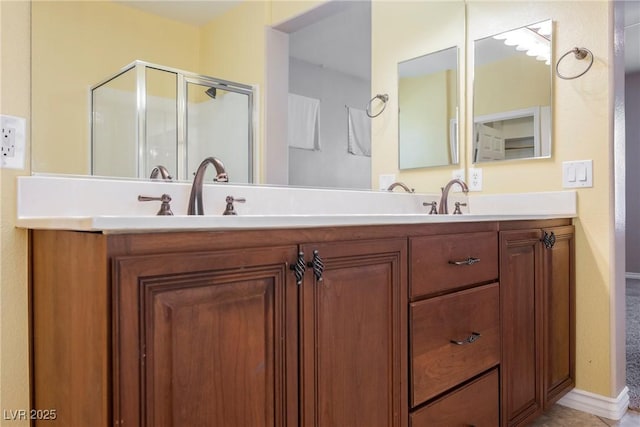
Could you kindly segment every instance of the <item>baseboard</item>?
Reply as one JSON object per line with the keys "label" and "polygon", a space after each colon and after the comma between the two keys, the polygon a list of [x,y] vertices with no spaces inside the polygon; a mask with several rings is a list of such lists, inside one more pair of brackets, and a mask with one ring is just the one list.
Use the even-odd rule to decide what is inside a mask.
{"label": "baseboard", "polygon": [[629,389],[625,386],[621,393],[615,398],[608,397],[577,389],[573,389],[558,401],[557,403],[562,405],[598,416],[614,420],[620,420],[627,411],[629,403]]}
{"label": "baseboard", "polygon": [[640,273],[630,272],[626,272],[626,278],[629,279],[633,279],[640,280]]}

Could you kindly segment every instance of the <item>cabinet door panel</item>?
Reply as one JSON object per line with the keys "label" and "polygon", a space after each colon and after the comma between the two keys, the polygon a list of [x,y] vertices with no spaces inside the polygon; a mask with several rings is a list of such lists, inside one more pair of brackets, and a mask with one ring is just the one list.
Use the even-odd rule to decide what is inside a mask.
{"label": "cabinet door panel", "polygon": [[573,226],[544,229],[545,232],[554,234],[556,241],[552,248],[546,248],[542,249],[545,269],[544,274],[544,343],[545,353],[544,404],[546,409],[555,403],[563,394],[574,386],[575,370],[575,350],[574,346],[575,338],[574,304],[575,298],[574,270]]}
{"label": "cabinet door panel", "polygon": [[406,240],[304,245],[303,252],[308,255],[317,249],[324,262],[325,268],[321,282],[316,280],[309,273],[303,285],[303,301],[301,317],[302,345],[301,351],[302,375],[301,381],[302,403],[301,424],[307,426],[353,426],[380,427],[399,426],[406,421],[406,351],[401,355],[401,349],[406,347],[406,248]]}
{"label": "cabinet door panel", "polygon": [[540,351],[542,337],[540,311],[535,309],[541,305],[539,285],[541,276],[541,267],[539,251],[540,230],[535,230],[501,232],[500,279],[503,342],[501,387],[502,393],[502,415],[503,425],[515,425],[542,409],[542,365]]}
{"label": "cabinet door panel", "polygon": [[[126,257],[116,259],[114,267],[116,298],[114,331],[116,352],[114,409],[118,420],[126,425],[157,426],[222,426],[241,425],[262,426],[295,425],[297,418],[295,402],[291,408],[286,402],[294,402],[297,395],[296,359],[284,356],[296,352],[284,345],[286,335],[287,345],[297,347],[297,331],[290,326],[297,320],[295,310],[297,291],[286,267],[288,260],[295,260],[296,248],[276,248],[268,250],[253,250]],[[285,376],[285,372],[293,373],[293,379]]]}

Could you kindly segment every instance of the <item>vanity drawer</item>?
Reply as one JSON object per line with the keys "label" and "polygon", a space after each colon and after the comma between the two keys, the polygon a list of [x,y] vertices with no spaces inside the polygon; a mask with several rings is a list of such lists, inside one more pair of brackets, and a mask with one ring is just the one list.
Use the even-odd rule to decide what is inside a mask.
{"label": "vanity drawer", "polygon": [[499,425],[499,381],[497,367],[481,377],[450,393],[444,397],[416,411],[410,415],[410,427],[445,426],[460,426],[495,427]]}
{"label": "vanity drawer", "polygon": [[[499,291],[498,282],[410,304],[410,361],[411,375],[410,404],[414,407],[497,365],[500,360]],[[477,336],[472,333],[481,334]]]}
{"label": "vanity drawer", "polygon": [[441,292],[477,283],[490,281],[498,279],[498,239],[497,232],[478,232],[474,233],[418,237],[410,239],[410,294],[412,298]]}

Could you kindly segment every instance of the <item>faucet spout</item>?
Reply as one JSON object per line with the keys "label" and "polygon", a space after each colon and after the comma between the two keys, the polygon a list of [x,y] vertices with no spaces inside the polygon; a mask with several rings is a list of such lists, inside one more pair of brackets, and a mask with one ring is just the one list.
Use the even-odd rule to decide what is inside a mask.
{"label": "faucet spout", "polygon": [[216,176],[214,181],[221,182],[228,182],[228,176],[221,160],[215,157],[208,157],[203,160],[196,171],[191,190],[187,212],[188,215],[204,215],[203,202],[203,195],[202,197],[204,177],[206,169],[209,164],[213,165],[216,170]]}
{"label": "faucet spout", "polygon": [[150,179],[158,179],[158,175],[162,180],[166,180],[171,181],[172,177],[167,169],[162,165],[156,165],[152,170],[150,175]]}
{"label": "faucet spout", "polygon": [[442,193],[438,211],[439,214],[448,214],[448,197],[451,187],[455,184],[459,184],[465,194],[469,192],[467,184],[463,180],[459,179],[451,179],[442,189]]}
{"label": "faucet spout", "polygon": [[386,190],[392,192],[394,188],[399,187],[400,187],[406,191],[408,193],[414,193],[415,191],[414,189],[410,188],[405,184],[401,182],[393,182]]}

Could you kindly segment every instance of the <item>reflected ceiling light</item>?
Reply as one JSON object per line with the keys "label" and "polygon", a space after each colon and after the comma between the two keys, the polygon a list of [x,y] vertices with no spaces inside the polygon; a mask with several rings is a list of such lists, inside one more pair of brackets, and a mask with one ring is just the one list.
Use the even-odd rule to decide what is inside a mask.
{"label": "reflected ceiling light", "polygon": [[493,38],[499,40],[503,40],[505,45],[513,47],[518,51],[523,51],[529,56],[534,57],[538,60],[543,61],[548,65],[550,64],[550,41],[547,36],[551,35],[551,21],[545,21],[528,27],[524,27],[502,33],[494,36]]}

